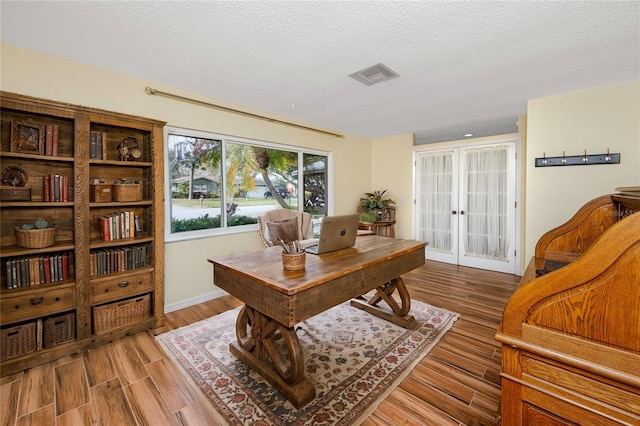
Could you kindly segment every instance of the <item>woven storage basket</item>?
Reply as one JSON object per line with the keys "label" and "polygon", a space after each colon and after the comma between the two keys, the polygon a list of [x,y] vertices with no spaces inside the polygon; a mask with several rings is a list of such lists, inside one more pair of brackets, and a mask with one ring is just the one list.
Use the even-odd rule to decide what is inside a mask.
{"label": "woven storage basket", "polygon": [[93,307],[94,332],[98,334],[110,331],[117,328],[146,319],[150,317],[150,294],[104,305]]}
{"label": "woven storage basket", "polygon": [[44,321],[43,329],[43,348],[49,348],[65,342],[70,341],[75,339],[75,315],[74,311],[66,314],[50,317]]}
{"label": "woven storage basket", "polygon": [[14,229],[17,242],[17,246],[25,248],[42,248],[52,246],[55,242],[55,238],[57,230],[56,226],[42,229],[21,230],[19,226],[15,226]]}
{"label": "woven storage basket", "polygon": [[114,201],[126,202],[129,201],[139,201],[143,199],[142,190],[142,186],[139,184],[115,184],[112,186],[113,190],[113,194],[112,194]]}
{"label": "woven storage basket", "polygon": [[36,321],[31,322],[2,329],[0,332],[0,359],[2,361],[30,353],[36,350]]}
{"label": "woven storage basket", "polygon": [[306,257],[306,253],[307,252],[303,251],[299,253],[289,254],[282,252],[282,259],[283,269],[291,271],[301,270],[305,268]]}

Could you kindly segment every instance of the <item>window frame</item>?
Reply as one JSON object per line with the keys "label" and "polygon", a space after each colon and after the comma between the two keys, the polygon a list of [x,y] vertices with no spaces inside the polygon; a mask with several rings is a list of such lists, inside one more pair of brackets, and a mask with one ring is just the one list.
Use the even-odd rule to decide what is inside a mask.
{"label": "window frame", "polygon": [[[304,154],[327,156],[326,187],[325,202],[327,206],[326,212],[327,216],[333,213],[333,152],[314,149],[301,146],[259,140],[167,125],[164,129],[164,144],[165,152],[169,153],[169,135],[174,134],[189,137],[218,140],[222,141],[221,148],[221,164],[225,164],[227,143],[234,143],[293,152],[297,152],[298,160],[298,189],[297,194],[298,200],[298,211],[304,211],[304,188],[300,189],[303,184]],[[173,242],[194,240],[219,236],[256,232],[259,224],[242,225],[227,227],[227,215],[223,212],[220,227],[201,230],[171,233],[172,209],[172,186],[171,173],[169,165],[169,155],[165,155],[164,164],[165,186],[165,242]],[[226,175],[224,172],[221,177],[222,187],[226,184]],[[226,203],[224,191],[222,191],[221,203]]]}

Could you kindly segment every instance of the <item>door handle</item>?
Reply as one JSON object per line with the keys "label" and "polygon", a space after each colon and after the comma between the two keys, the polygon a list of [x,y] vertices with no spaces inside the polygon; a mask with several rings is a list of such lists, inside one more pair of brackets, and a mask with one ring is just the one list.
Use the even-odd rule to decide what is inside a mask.
{"label": "door handle", "polygon": [[462,209],[460,212],[460,215],[464,215],[464,211]]}
{"label": "door handle", "polygon": [[457,214],[457,212],[458,211],[454,210],[453,209],[452,214],[456,215],[454,214]]}

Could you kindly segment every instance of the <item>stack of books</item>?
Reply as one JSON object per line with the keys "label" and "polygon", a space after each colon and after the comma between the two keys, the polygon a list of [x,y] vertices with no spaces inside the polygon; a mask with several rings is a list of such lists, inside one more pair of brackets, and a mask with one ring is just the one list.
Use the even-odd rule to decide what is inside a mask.
{"label": "stack of books", "polygon": [[47,283],[64,281],[70,279],[72,274],[71,270],[73,263],[72,259],[73,255],[71,252],[52,254],[14,258],[6,260],[7,288],[11,289]]}
{"label": "stack of books", "polygon": [[148,265],[147,258],[147,245],[140,245],[136,246],[130,246],[119,248],[109,248],[92,250],[90,254],[90,268],[92,276],[105,275],[120,272],[129,271],[134,269],[143,268]]}
{"label": "stack of books", "polygon": [[141,234],[141,229],[138,216],[132,211],[126,211],[122,212],[117,212],[111,215],[98,217],[100,229],[100,238],[104,241],[110,241],[131,238]]}

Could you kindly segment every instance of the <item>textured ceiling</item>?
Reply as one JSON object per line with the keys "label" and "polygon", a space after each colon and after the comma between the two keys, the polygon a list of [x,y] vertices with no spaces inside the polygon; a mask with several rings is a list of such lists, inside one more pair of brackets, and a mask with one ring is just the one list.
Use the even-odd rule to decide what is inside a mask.
{"label": "textured ceiling", "polygon": [[[419,144],[459,138],[468,131],[483,136],[515,131],[518,114],[526,113],[526,100],[640,79],[640,1],[600,1],[596,2],[394,1],[223,1],[70,1],[2,1],[0,5],[2,42],[129,75],[334,130],[374,139],[413,131]],[[382,62],[401,76],[373,86],[365,86],[347,75]]]}

